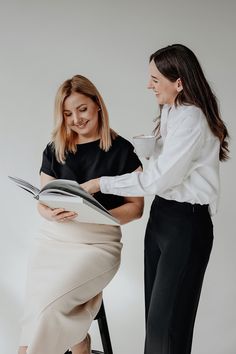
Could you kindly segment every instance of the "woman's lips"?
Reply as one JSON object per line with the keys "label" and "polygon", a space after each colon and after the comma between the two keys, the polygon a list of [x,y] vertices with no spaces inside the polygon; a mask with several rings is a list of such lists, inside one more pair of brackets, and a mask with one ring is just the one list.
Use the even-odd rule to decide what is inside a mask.
{"label": "woman's lips", "polygon": [[84,128],[87,124],[89,121],[85,121],[85,122],[78,124],[73,125],[77,127],[80,128]]}

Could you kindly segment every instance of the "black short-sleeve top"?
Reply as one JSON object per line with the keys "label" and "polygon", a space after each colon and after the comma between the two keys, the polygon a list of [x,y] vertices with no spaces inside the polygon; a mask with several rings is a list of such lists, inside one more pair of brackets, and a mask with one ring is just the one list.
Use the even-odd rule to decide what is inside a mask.
{"label": "black short-sleeve top", "polygon": [[[58,162],[56,158],[53,143],[49,143],[43,152],[42,163],[40,171],[57,179],[63,179],[74,180],[79,183],[83,183],[91,179],[103,176],[114,176],[132,172],[142,165],[135,152],[132,144],[121,136],[117,136],[112,142],[110,149],[106,152],[99,147],[100,140],[90,142],[77,145],[77,149],[76,153],[68,152],[64,164]],[[98,192],[93,196],[108,210],[122,205],[124,202],[124,198],[119,196],[104,194]]]}

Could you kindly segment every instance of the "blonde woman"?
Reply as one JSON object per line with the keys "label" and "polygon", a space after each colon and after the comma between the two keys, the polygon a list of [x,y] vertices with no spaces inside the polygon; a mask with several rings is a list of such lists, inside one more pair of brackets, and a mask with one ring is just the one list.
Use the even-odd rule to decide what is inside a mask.
{"label": "blonde woman", "polygon": [[[119,268],[121,248],[121,232],[120,227],[116,226],[81,223],[75,221],[76,214],[60,209],[51,209],[38,203],[38,211],[45,220],[36,236],[29,266],[26,297],[26,306],[22,324],[22,332],[20,343],[19,354],[63,354],[68,348],[72,348],[73,354],[91,354],[90,338],[87,333],[93,319],[96,315],[101,305],[102,296],[101,292],[111,280]],[[101,96],[95,86],[86,78],[80,75],[76,75],[62,84],[57,93],[55,101],[55,117],[54,128],[51,141],[44,150],[40,172],[41,186],[54,179],[69,179],[82,183],[98,176],[123,174],[141,169],[141,164],[133,150],[133,146],[126,140],[110,129],[107,109]],[[99,192],[94,195],[97,200],[110,211],[110,213],[124,224],[141,217],[143,209],[143,198],[137,197],[122,197],[103,194]]]}

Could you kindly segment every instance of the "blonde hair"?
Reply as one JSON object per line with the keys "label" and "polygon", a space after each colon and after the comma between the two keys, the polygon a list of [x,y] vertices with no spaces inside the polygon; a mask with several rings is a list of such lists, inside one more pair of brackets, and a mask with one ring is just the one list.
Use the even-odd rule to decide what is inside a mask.
{"label": "blonde hair", "polygon": [[75,153],[77,150],[77,142],[78,136],[75,132],[67,130],[63,113],[64,102],[66,98],[75,92],[82,94],[92,99],[97,104],[100,109],[98,112],[98,126],[100,138],[100,148],[105,151],[108,151],[112,144],[112,139],[116,139],[117,133],[110,128],[109,123],[109,117],[108,112],[102,97],[93,83],[85,77],[80,75],[76,75],[65,81],[59,88],[55,97],[54,118],[54,129],[53,129],[51,142],[53,143],[57,160],[61,163],[65,163],[66,153],[71,152]]}

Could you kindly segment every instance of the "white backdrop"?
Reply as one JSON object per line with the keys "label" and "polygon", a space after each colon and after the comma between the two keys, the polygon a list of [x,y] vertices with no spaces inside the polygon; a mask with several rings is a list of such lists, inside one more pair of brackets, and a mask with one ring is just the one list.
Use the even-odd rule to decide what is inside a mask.
{"label": "white backdrop", "polygon": [[[7,174],[16,175],[37,184],[42,151],[49,139],[51,130],[54,95],[59,85],[66,79],[76,74],[82,74],[89,77],[101,91],[109,110],[112,127],[128,139],[139,133],[149,133],[153,126],[152,120],[157,110],[155,99],[146,88],[148,76],[148,59],[150,54],[162,46],[174,43],[182,43],[192,48],[199,58],[207,77],[219,99],[222,114],[231,134],[231,160],[221,165],[222,188],[220,210],[214,218],[215,232],[215,242],[205,279],[194,333],[193,354],[235,354],[236,340],[235,300],[236,296],[235,271],[235,253],[236,249],[233,196],[235,192],[233,177],[235,170],[233,156],[235,152],[235,118],[236,46],[235,42],[236,24],[236,2],[215,0],[182,1],[88,0],[67,1],[57,0],[24,1],[0,0],[0,38],[1,48],[0,61],[1,147],[0,192],[1,198],[0,311],[0,352],[6,354],[16,353],[22,311],[27,259],[32,238],[32,231],[40,221],[33,201],[8,181]],[[120,271],[105,291],[104,296],[111,336],[115,354],[142,354],[144,337],[143,254],[143,237],[151,199],[146,199],[145,213],[142,219],[123,227],[123,258]],[[95,321],[91,330],[94,346],[101,347]]]}

